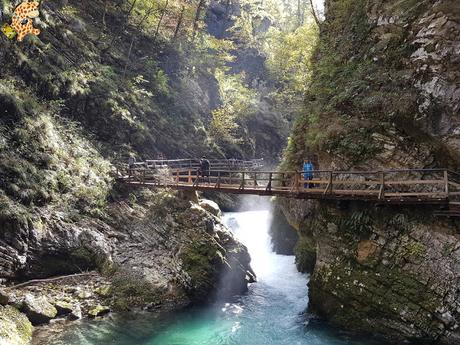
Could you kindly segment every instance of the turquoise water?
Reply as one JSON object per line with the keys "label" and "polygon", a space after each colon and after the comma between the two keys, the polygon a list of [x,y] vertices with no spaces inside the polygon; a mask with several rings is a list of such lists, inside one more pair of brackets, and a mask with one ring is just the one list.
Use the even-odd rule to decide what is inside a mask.
{"label": "turquoise water", "polygon": [[112,316],[101,321],[84,321],[73,325],[62,332],[51,334],[33,344],[78,345],[235,345],[373,345],[377,343],[368,339],[361,340],[339,333],[316,322],[314,326],[308,316],[304,314],[308,302],[307,293],[308,276],[296,272],[293,256],[282,256],[274,254],[271,250],[268,228],[270,215],[269,211],[251,211],[225,214],[224,221],[249,249],[252,259],[252,266],[258,277],[258,282],[250,286],[247,294],[203,308],[188,309],[184,311],[167,315],[156,316],[148,313],[119,316]]}

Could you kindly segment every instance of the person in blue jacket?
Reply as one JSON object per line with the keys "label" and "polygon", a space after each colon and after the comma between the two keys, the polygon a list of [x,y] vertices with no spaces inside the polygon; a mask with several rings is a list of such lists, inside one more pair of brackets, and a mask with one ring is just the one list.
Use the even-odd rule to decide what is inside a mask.
{"label": "person in blue jacket", "polygon": [[[309,180],[309,181],[313,179],[313,174],[314,166],[310,159],[306,159],[305,161],[304,159],[303,170],[304,176],[304,180]],[[304,188],[310,188],[311,184],[309,183],[304,183]]]}

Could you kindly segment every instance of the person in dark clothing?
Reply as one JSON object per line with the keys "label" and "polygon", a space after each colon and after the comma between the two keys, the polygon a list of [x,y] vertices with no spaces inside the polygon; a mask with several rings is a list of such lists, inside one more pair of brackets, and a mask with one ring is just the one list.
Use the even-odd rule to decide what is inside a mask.
{"label": "person in dark clothing", "polygon": [[203,179],[204,181],[207,177],[208,184],[210,181],[210,177],[209,179],[210,173],[210,163],[208,159],[207,160],[205,156],[203,156],[200,161],[200,175]]}
{"label": "person in dark clothing", "polygon": [[[311,181],[313,178],[313,174],[314,166],[310,159],[306,160],[304,160],[303,168],[304,180],[306,180]],[[312,186],[314,186],[310,183],[304,183],[304,188],[309,188]]]}
{"label": "person in dark clothing", "polygon": [[134,170],[136,160],[135,159],[133,156],[130,156],[128,159],[128,173],[129,177],[131,177],[133,173],[133,168]]}

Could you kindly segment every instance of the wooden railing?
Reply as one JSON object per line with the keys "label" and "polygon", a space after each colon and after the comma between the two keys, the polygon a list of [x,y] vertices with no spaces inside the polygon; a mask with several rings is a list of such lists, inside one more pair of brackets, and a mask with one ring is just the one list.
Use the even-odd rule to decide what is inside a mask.
{"label": "wooden railing", "polygon": [[209,176],[201,176],[198,170],[194,168],[183,168],[171,169],[167,168],[162,171],[149,169],[142,169],[132,170],[123,177],[124,181],[131,184],[184,189],[207,190],[212,189],[225,192],[245,194],[274,195],[285,195],[302,198],[345,199],[378,200],[385,201],[399,201],[453,200],[460,197],[460,177],[458,173],[443,169],[423,169],[372,171],[343,171],[321,170],[312,171],[312,180],[305,178],[305,172],[301,171],[294,172],[233,170],[226,169],[209,171]]}
{"label": "wooden railing", "polygon": [[[171,169],[184,169],[182,168],[198,169],[200,165],[200,159],[175,159],[173,160],[147,160],[140,162],[136,162],[132,165],[132,169],[156,169],[164,167],[167,167]],[[263,167],[263,159],[244,160],[232,159],[210,159],[209,161],[212,170],[255,170]],[[125,169],[128,165],[124,164]]]}

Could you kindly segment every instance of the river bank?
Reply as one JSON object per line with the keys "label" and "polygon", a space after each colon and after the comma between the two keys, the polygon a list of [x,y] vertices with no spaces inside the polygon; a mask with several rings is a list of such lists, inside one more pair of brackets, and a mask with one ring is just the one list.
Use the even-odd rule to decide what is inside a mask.
{"label": "river bank", "polygon": [[220,297],[216,303],[188,308],[178,312],[168,313],[144,313],[114,314],[101,319],[80,321],[64,328],[55,326],[39,329],[32,344],[37,345],[109,345],[132,345],[136,344],[149,345],[212,345],[216,344],[261,345],[290,345],[294,344],[335,345],[353,344],[358,345],[380,344],[372,340],[356,338],[347,333],[340,332],[304,313],[308,303],[308,275],[299,273],[296,268],[294,255],[278,255],[273,252],[269,230],[271,213],[267,209],[257,211],[235,212],[224,214],[223,221],[232,231],[236,239],[246,245],[252,258],[251,265],[258,277],[258,282],[249,285],[248,292],[229,298]]}

